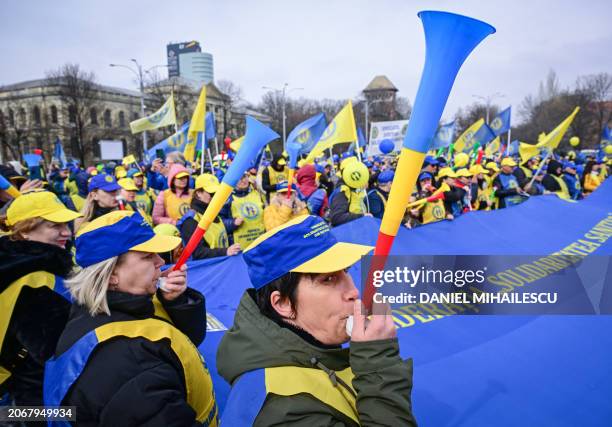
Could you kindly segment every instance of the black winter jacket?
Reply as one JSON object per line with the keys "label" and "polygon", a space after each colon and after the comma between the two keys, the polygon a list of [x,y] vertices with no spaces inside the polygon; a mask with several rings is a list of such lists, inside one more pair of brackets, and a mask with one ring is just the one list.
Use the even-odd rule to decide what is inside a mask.
{"label": "black winter jacket", "polygon": [[[166,340],[153,342],[143,338],[118,338],[98,345],[90,357],[82,373],[69,390],[61,404],[77,407],[78,426],[158,426],[163,427],[200,425],[195,419],[196,414],[186,401],[185,379],[180,362]],[[56,356],[61,355],[86,333],[109,322],[143,319],[155,317],[151,296],[140,296],[119,292],[108,291],[107,299],[111,315],[99,315],[92,317],[85,307],[73,304],[70,314],[70,319],[59,341]],[[160,290],[158,297],[177,328],[187,335],[196,347],[203,341],[206,329],[205,301],[201,293],[188,288],[186,292],[174,301],[165,301]]]}
{"label": "black winter jacket", "polygon": [[[62,296],[47,287],[23,287],[15,305],[8,325],[0,325],[0,328],[6,328],[6,335],[0,351],[0,365],[9,370],[12,374],[8,381],[0,387],[0,396],[7,389],[17,404],[28,405],[42,405],[42,390],[43,370],[44,362],[52,356],[59,337],[67,321],[70,307],[69,301]],[[0,237],[0,298],[13,282],[22,277],[34,272],[43,271],[65,278],[72,268],[72,260],[69,252],[57,246],[33,241],[12,241],[7,237]]]}

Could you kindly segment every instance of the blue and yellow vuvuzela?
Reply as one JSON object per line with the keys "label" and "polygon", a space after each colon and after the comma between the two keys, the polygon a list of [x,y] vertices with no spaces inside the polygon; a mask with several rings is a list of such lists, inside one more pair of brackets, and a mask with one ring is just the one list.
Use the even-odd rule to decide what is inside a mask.
{"label": "blue and yellow vuvuzela", "polygon": [[363,301],[367,308],[371,307],[374,290],[372,283],[373,270],[383,268],[404,215],[411,192],[421,168],[425,155],[429,149],[456,76],[462,64],[474,48],[486,37],[495,32],[495,28],[487,23],[472,18],[445,12],[423,11],[418,14],[424,26],[426,45],[426,55],[424,68],[408,127],[400,154],[397,168],[380,228],[374,255],[377,256],[371,266],[364,292]]}

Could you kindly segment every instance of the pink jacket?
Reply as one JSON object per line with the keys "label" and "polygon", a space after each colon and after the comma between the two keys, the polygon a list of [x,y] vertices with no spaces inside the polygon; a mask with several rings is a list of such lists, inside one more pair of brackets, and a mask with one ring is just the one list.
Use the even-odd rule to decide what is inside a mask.
{"label": "pink jacket", "polygon": [[173,192],[182,199],[186,199],[186,203],[190,203],[191,193],[189,192],[181,194],[176,191],[173,182],[176,175],[181,172],[188,172],[188,170],[183,166],[179,164],[173,164],[168,174],[168,189],[159,193],[153,207],[152,214],[152,218],[155,225],[165,223],[175,224],[179,218],[173,218],[168,215],[165,203],[165,192]]}

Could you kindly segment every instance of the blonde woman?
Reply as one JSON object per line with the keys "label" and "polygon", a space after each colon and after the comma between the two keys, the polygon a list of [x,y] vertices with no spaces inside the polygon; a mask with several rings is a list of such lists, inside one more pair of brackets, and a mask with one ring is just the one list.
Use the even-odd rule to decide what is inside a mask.
{"label": "blonde woman", "polygon": [[81,214],[67,209],[53,193],[45,191],[33,191],[24,194],[13,201],[8,208],[5,217],[0,218],[0,225],[7,234],[0,238],[0,323],[0,395],[7,391],[15,405],[42,406],[43,369],[45,361],[51,357],[68,317],[70,305],[62,283],[72,268],[72,257],[65,247],[72,236],[68,224]]}
{"label": "blonde woman", "polygon": [[117,198],[118,192],[121,188],[113,176],[105,174],[99,174],[92,177],[88,186],[89,194],[88,194],[82,211],[83,217],[75,221],[75,230],[77,230],[86,223],[105,214],[118,209],[118,203]]}
{"label": "blonde woman", "polygon": [[59,340],[54,359],[47,363],[45,375],[45,404],[51,406],[64,405],[76,407],[79,425],[116,426],[179,426],[201,424],[217,426],[217,410],[210,376],[196,347],[204,340],[206,320],[204,296],[187,286],[185,265],[180,271],[160,271],[163,261],[158,254],[173,250],[180,242],[179,237],[157,235],[136,211],[114,211],[96,219],[81,228],[76,236],[76,262],[82,269],[65,283],[74,301],[68,323]]}

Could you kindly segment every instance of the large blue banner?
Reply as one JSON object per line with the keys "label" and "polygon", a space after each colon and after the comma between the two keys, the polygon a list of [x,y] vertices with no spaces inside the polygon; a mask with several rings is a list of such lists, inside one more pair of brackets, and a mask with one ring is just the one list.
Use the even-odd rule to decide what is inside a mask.
{"label": "large blue banner", "polygon": [[[421,311],[394,311],[403,358],[414,358],[413,410],[420,425],[429,426],[544,426],[609,425],[612,414],[610,399],[612,395],[612,316],[435,316]],[[392,250],[393,254],[479,255],[484,254],[511,255],[548,255],[554,253],[612,255],[612,180],[608,180],[585,201],[567,202],[553,195],[534,197],[515,207],[497,211],[468,213],[453,221],[444,221],[410,230],[404,228],[399,231]],[[216,373],[216,351],[224,330],[232,326],[235,310],[243,293],[251,285],[241,256],[233,256],[189,263],[189,284],[205,293],[209,315],[209,333],[200,348],[213,375],[217,399],[222,411],[230,388]],[[340,241],[375,245],[380,221],[372,218],[363,218],[332,230]],[[605,285],[600,294],[601,304],[612,304],[612,292]],[[359,277],[358,265],[352,272],[355,278]],[[612,271],[607,271],[607,285],[611,281]]]}

